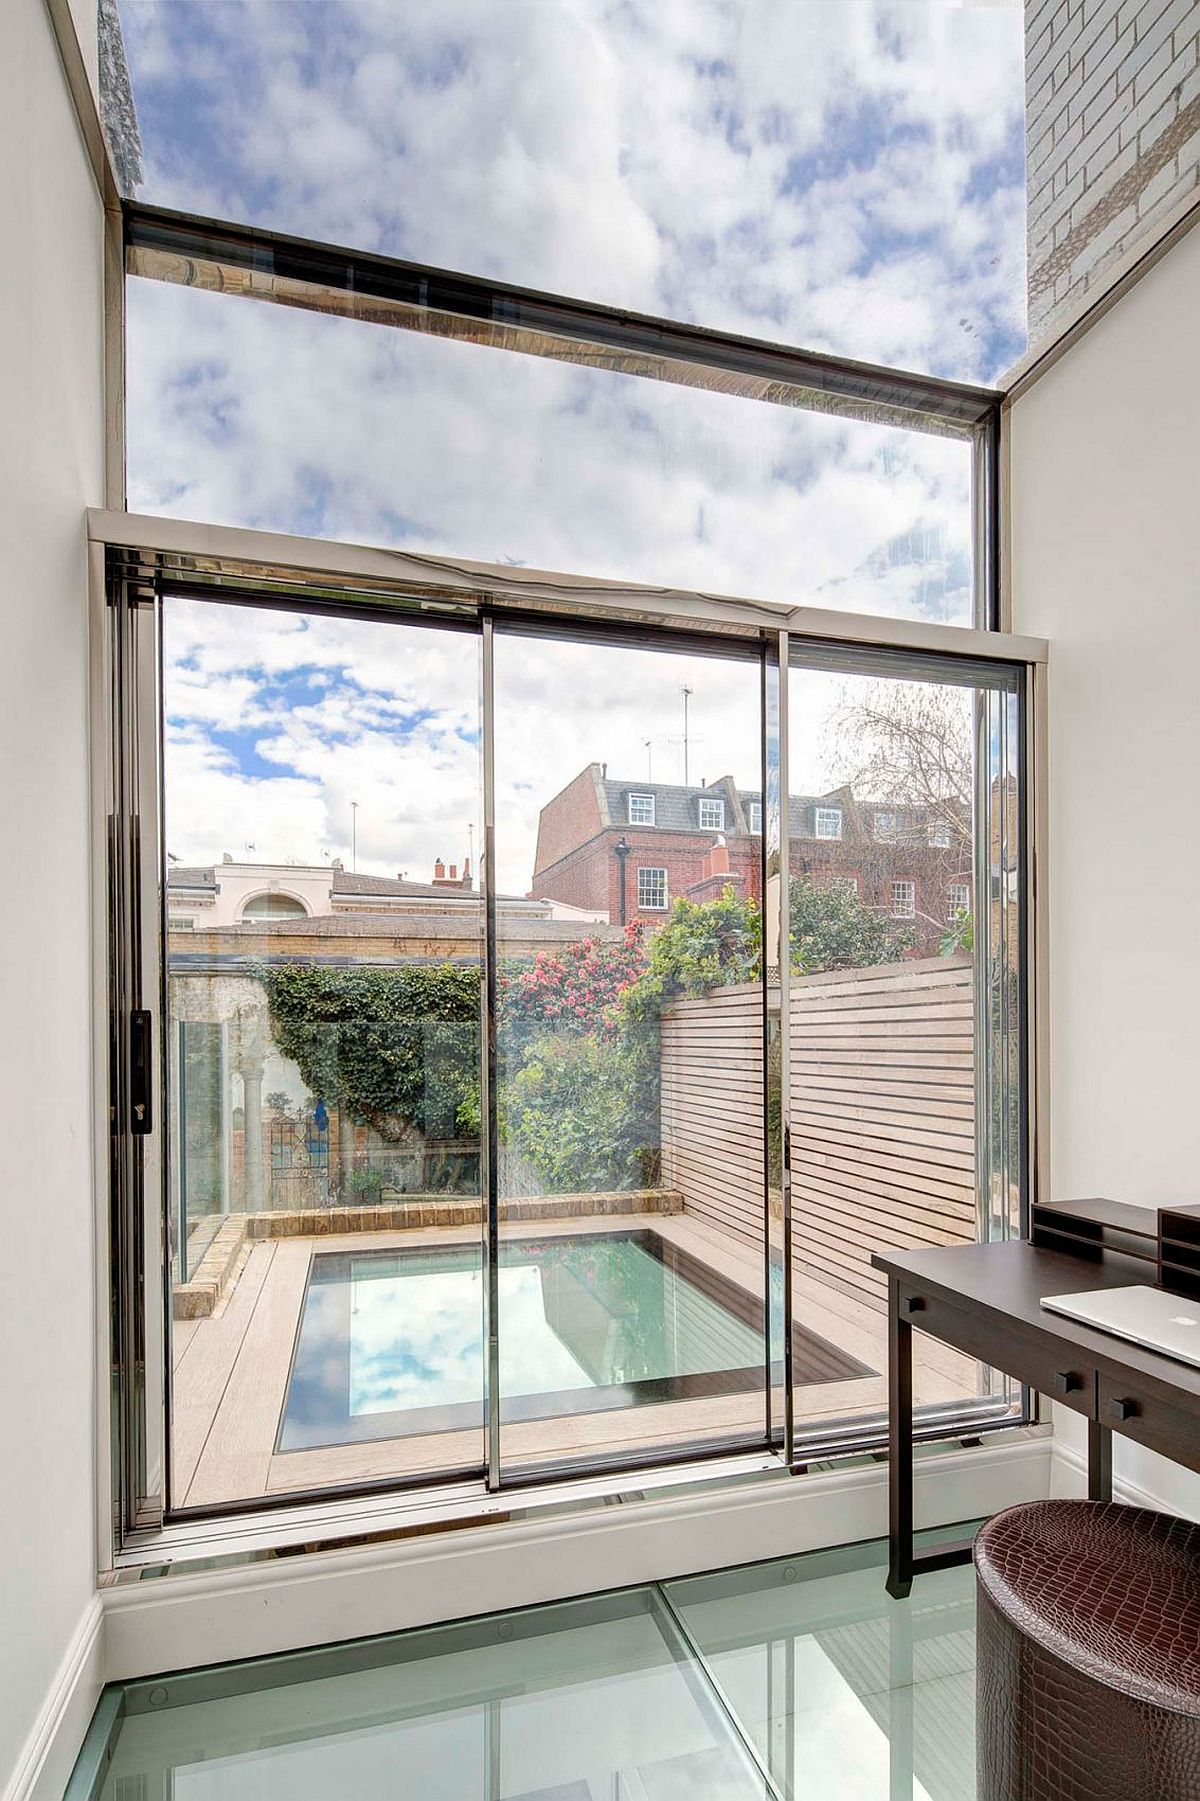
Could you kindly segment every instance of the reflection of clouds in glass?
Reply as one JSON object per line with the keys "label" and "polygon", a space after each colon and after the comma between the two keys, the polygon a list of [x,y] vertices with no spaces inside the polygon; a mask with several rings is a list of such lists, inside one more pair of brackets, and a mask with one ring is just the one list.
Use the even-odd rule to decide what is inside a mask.
{"label": "reflection of clouds in glass", "polygon": [[[616,1236],[607,1241],[563,1241],[534,1250],[506,1248],[498,1275],[500,1310],[500,1387],[503,1400],[621,1383],[758,1367],[763,1353],[762,1335],[635,1242]],[[482,1271],[472,1253],[463,1251],[459,1268],[430,1270],[420,1251],[387,1258],[374,1268],[369,1256],[353,1260],[349,1282],[349,1412],[353,1415],[482,1402]]]}
{"label": "reflection of clouds in glass", "polygon": [[688,5],[531,0],[297,4],[276,0],[218,7],[195,0],[121,0],[147,166],[145,198],[310,236],[882,362],[986,380],[1021,350],[1024,330],[1023,66],[1021,6],[782,0],[690,0]]}
{"label": "reflection of clouds in glass", "polygon": [[[482,1401],[482,1279],[480,1271],[429,1272],[419,1270],[381,1277],[357,1273],[351,1283],[350,1338],[350,1415]],[[499,1270],[501,1314],[501,1390],[504,1395],[531,1395],[592,1386],[587,1373],[562,1345],[545,1320],[539,1267],[529,1264]]]}

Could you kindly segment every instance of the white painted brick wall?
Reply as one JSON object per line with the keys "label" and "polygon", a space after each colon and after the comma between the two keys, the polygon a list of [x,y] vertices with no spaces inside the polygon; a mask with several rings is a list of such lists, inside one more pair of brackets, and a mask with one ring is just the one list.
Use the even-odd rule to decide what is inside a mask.
{"label": "white painted brick wall", "polygon": [[1030,342],[1035,343],[1052,331],[1057,318],[1102,279],[1105,270],[1141,241],[1149,242],[1162,221],[1189,192],[1200,198],[1200,0],[1025,0]]}

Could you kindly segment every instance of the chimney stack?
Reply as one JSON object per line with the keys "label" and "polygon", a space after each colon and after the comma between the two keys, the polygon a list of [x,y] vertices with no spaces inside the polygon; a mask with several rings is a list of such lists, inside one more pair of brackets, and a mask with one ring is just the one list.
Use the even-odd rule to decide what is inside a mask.
{"label": "chimney stack", "polygon": [[444,880],[445,876],[445,864],[440,857],[435,861],[433,878],[435,882]]}

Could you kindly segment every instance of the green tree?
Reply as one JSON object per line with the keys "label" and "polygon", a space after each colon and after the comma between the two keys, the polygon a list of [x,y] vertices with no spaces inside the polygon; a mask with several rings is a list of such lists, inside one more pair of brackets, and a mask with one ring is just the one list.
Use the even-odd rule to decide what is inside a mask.
{"label": "green tree", "polygon": [[594,960],[582,958],[582,993],[572,988],[573,1006],[564,1008],[567,1021],[592,1018],[591,1030],[553,1031],[524,1040],[524,1065],[507,1072],[499,1093],[503,1140],[519,1152],[552,1191],[565,1192],[648,1186],[659,1179],[660,1109],[659,1017],[663,1007],[680,994],[701,995],[717,987],[754,979],[760,964],[761,920],[756,904],[738,898],[729,885],[718,900],[700,903],[677,899],[665,924],[636,955],[643,968],[634,982],[622,979],[614,1000],[606,1002],[604,981],[596,989]]}
{"label": "green tree", "polygon": [[939,946],[941,955],[948,956],[958,953],[971,953],[974,948],[974,925],[973,914],[969,909],[958,908],[953,919],[941,937]]}
{"label": "green tree", "polygon": [[665,924],[651,939],[646,970],[621,998],[620,1009],[629,1019],[656,1020],[662,1008],[679,995],[702,995],[716,988],[755,980],[760,969],[762,940],[761,913],[753,900],[739,898],[728,884],[719,899],[703,903],[677,899]]}
{"label": "green tree", "polygon": [[501,1136],[534,1168],[550,1192],[593,1192],[651,1186],[660,1179],[660,1140],[657,1031],[630,1026],[615,1036],[546,1036],[532,1049],[526,1064],[501,1085],[499,1099]]}
{"label": "green tree", "polygon": [[898,925],[879,910],[864,905],[853,890],[819,888],[807,878],[791,882],[789,915],[792,967],[800,973],[867,967],[899,960],[915,941],[912,929]]}

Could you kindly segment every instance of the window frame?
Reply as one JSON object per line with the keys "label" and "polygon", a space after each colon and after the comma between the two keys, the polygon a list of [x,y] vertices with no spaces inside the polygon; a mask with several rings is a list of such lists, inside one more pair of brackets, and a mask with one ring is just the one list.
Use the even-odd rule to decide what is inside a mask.
{"label": "window frame", "polygon": [[[1037,775],[1034,730],[1046,644],[1002,631],[999,548],[1001,394],[591,305],[126,201],[106,244],[113,306],[105,354],[120,369],[123,272],[224,287],[226,292],[351,315],[370,296],[375,315],[412,330],[445,329],[452,335],[613,368],[706,388],[717,368],[735,391],[850,417],[973,438],[975,621],[953,625],[553,574],[279,534],[132,515],[121,509],[122,422],[114,419],[108,448],[109,506],[88,515],[98,705],[93,712],[99,782],[110,823],[107,871],[96,865],[96,905],[114,924],[108,935],[109,1018],[97,1013],[96,1055],[111,1071],[96,1125],[102,1142],[112,1133],[112,1194],[97,1197],[100,1243],[113,1231],[112,1283],[102,1328],[111,1338],[118,1376],[113,1414],[106,1384],[101,1395],[99,1441],[115,1449],[102,1457],[98,1513],[101,1547],[129,1574],[219,1555],[245,1560],[285,1544],[313,1545],[380,1530],[381,1519],[413,1526],[478,1518],[477,1493],[359,1503],[339,1498],[333,1522],[328,1498],[314,1514],[292,1502],[230,1538],[218,1520],[204,1532],[165,1533],[153,1506],[153,1447],[145,1435],[146,1397],[136,1385],[139,1293],[153,1305],[155,1284],[142,1282],[131,1228],[150,1168],[129,1132],[138,897],[130,880],[139,827],[132,804],[138,747],[129,734],[128,624],[166,573],[195,572],[202,581],[246,586],[260,599],[290,591],[302,602],[333,596],[342,611],[416,605],[466,619],[486,605],[542,618],[643,621],[657,629],[767,641],[786,657],[787,634],[815,643],[1009,663],[1022,669],[1020,832],[1026,859],[1020,918],[1023,945],[1032,926],[1028,874],[1033,835],[1029,790]],[[1031,1180],[1030,1138],[1038,1090],[1033,1074],[1033,960],[1023,954],[1020,1039],[1024,1087],[1023,1176]],[[527,1508],[597,1505],[623,1485],[611,1478],[551,1481],[522,1491]],[[655,1473],[643,1463],[627,1488],[633,1492],[723,1479],[714,1465]],[[769,795],[764,772],[760,822],[764,857],[780,843],[779,795]],[[729,1481],[781,1470],[778,1453],[723,1464]]]}
{"label": "window frame", "polygon": [[[665,912],[669,910],[670,903],[669,888],[669,870],[667,866],[655,865],[637,865],[635,875],[635,895],[637,912]],[[662,876],[662,903],[644,900],[642,896],[644,876]]]}
{"label": "window frame", "polygon": [[[902,878],[891,878],[890,883],[891,896],[889,908],[890,918],[910,920],[917,918],[917,884],[914,879]],[[897,906],[898,895],[902,889],[909,898],[907,905]]]}
{"label": "window frame", "polygon": [[[631,825],[652,827],[656,825],[656,797],[653,793],[631,792],[627,795],[627,824]],[[648,817],[643,818],[635,817],[634,811],[635,803],[646,802],[649,812]]]}
{"label": "window frame", "polygon": [[[966,882],[953,882],[947,885],[947,925],[955,924],[960,914],[969,913],[971,909],[971,895],[970,884]],[[962,900],[956,903],[953,898],[957,894],[963,896]]]}
{"label": "window frame", "polygon": [[[698,822],[700,831],[723,833],[726,828],[726,804],[723,796],[701,795],[698,799]],[[706,808],[715,809],[718,816],[716,821],[706,821],[703,816]]]}
{"label": "window frame", "polygon": [[[250,596],[257,602],[262,594],[278,596],[278,541],[269,534],[248,533],[236,528],[196,528],[174,522],[100,513],[90,516],[89,529],[94,541],[108,544],[106,595],[122,592],[128,597],[128,611],[134,615],[161,582],[178,592],[203,564],[202,585],[218,586],[261,578],[264,586]],[[315,593],[328,605],[332,577],[354,579],[339,611],[377,616],[379,608],[426,604],[407,595],[408,588],[429,595],[429,560],[421,558],[419,571],[396,553],[365,552],[349,546],[321,545],[321,561],[310,578],[295,572],[294,593],[298,604],[308,604]],[[674,614],[669,631],[680,644],[713,645],[715,638],[745,645],[749,639],[786,648],[789,637],[786,625],[765,625],[759,608],[745,603],[721,603],[718,617],[707,600]],[[1046,651],[1036,641],[1004,639],[988,645],[992,661],[1020,667],[1022,717],[1028,720],[1028,693]],[[571,621],[586,621],[589,634],[602,628],[606,605],[612,603],[608,584],[597,583],[571,605],[554,607],[557,629],[571,631]],[[542,629],[548,623],[544,608],[530,615],[526,593],[512,593],[513,572],[497,568],[495,591],[485,605],[500,609],[496,617],[528,618]],[[162,1552],[162,1527],[143,1519],[126,1519],[124,1544],[131,1565],[151,1561]],[[908,622],[888,621],[877,654],[919,661],[929,643],[915,644]],[[943,660],[966,661],[979,654],[975,634],[960,637],[960,628],[944,627],[936,631],[937,653]],[[847,654],[823,631],[813,631],[812,615],[782,615],[784,621],[801,627],[794,635],[806,642],[814,656],[826,644],[832,658]],[[560,1502],[565,1487],[583,1501],[596,1492],[596,1478],[567,1476],[549,1479],[537,1492]],[[769,794],[764,809],[763,858],[779,854],[780,801]],[[457,616],[468,630],[479,615],[478,572],[474,572],[473,592],[456,605],[440,602],[450,620]],[[1026,843],[1028,812],[1024,791],[1031,777],[1027,758],[1022,766],[1021,843]],[[397,1497],[397,1506],[413,1517],[422,1512],[418,1499]],[[834,1436],[828,1454],[849,1454],[850,1439]],[[1028,1060],[1028,1013],[1024,1015],[1021,1056]],[[662,616],[656,612],[651,625],[656,636],[662,632]],[[124,609],[112,599],[107,600],[109,618]],[[1032,1109],[1033,1093],[1026,1085],[1027,1109]],[[380,588],[373,600],[368,598],[372,581]],[[620,611],[627,612],[629,595],[623,593]],[[1023,1125],[1024,1142],[1028,1143],[1028,1116]],[[174,1529],[186,1537],[188,1523]],[[256,551],[261,561],[245,562]],[[768,1453],[768,1468],[779,1458]],[[358,1505],[347,1494],[345,1507]],[[344,1498],[332,1496],[340,1511]],[[224,1507],[222,1518],[238,1510]],[[1030,974],[1027,963],[1022,966],[1025,980]],[[637,1466],[645,1477],[645,1461]],[[1022,909],[1022,930],[1028,914]],[[287,1504],[296,1513],[294,1497]]]}
{"label": "window frame", "polygon": [[[814,836],[817,840],[825,842],[839,842],[843,840],[844,830],[844,810],[839,807],[814,807]],[[822,831],[822,820],[836,819],[836,831]]]}

